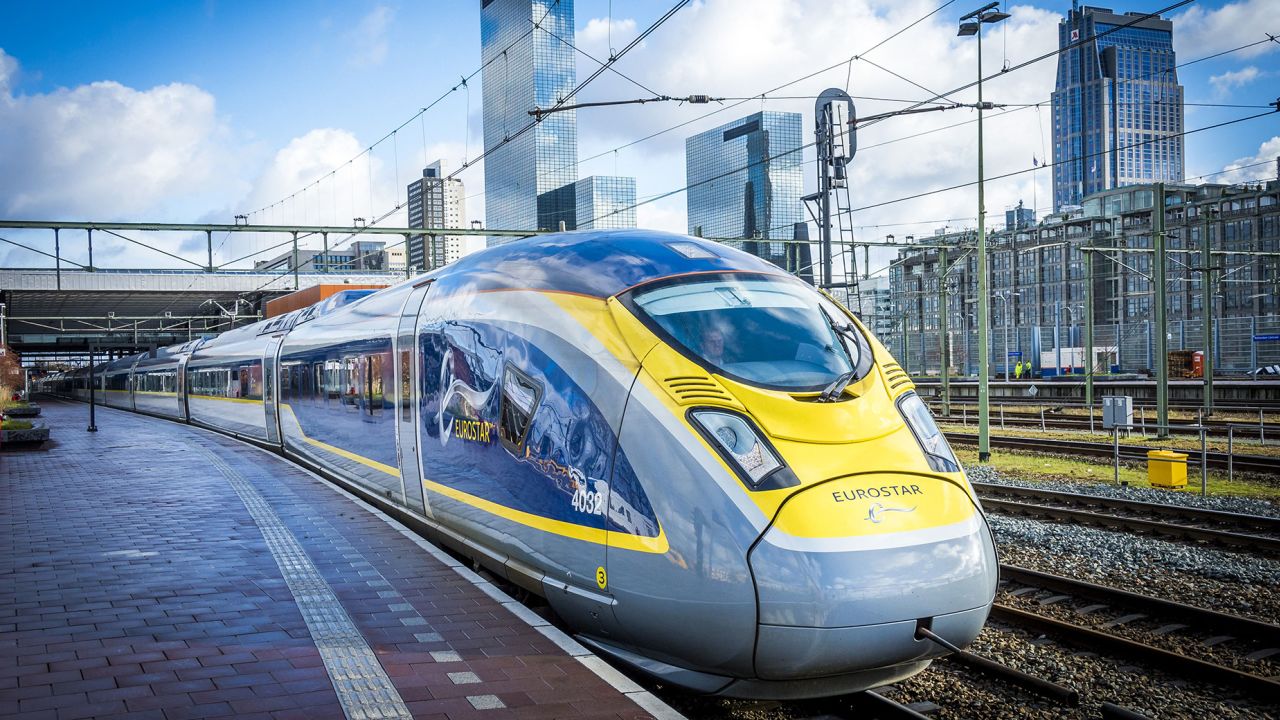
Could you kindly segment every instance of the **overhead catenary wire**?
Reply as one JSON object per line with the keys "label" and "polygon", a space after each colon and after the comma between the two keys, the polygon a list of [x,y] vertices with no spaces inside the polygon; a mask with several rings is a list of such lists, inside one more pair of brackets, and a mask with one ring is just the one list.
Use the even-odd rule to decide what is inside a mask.
{"label": "overhead catenary wire", "polygon": [[[792,98],[773,98],[772,94],[786,88],[803,82],[850,63],[860,57],[865,56],[923,22],[955,2],[955,0],[948,0],[942,4],[859,53],[817,70],[808,73],[783,83],[761,93],[745,97],[721,98],[732,103],[698,116],[654,132],[642,137],[547,171],[543,176],[553,174],[571,167],[579,168],[584,164],[646,142],[696,123],[718,114],[726,112],[756,99],[794,99]],[[909,103],[921,103],[936,102],[937,98],[927,101],[901,101]],[[466,200],[477,197],[482,193],[478,192],[467,196]],[[861,99],[876,100],[881,98],[863,97]],[[798,99],[813,99],[807,97]]]}
{"label": "overhead catenary wire", "polygon": [[[603,216],[600,219],[606,218],[612,215],[633,210],[639,207],[683,192],[702,183],[697,183],[647,197],[627,207],[617,209]],[[975,185],[977,181],[973,181],[959,185],[918,194],[904,198],[871,205],[860,208],[854,208],[842,213],[838,213],[834,217],[841,215],[903,201],[904,200],[912,199],[950,190]],[[1080,42],[1070,44],[1055,51],[1043,54],[1027,61],[1022,62],[1002,72],[1004,74],[1024,68],[1030,65],[1048,58],[1056,56],[1076,47],[1080,46]],[[1140,21],[1145,18],[1155,16],[1184,5],[1188,4],[1194,0],[1182,0],[1182,1],[1153,13],[1136,17],[1129,22],[1098,34],[1093,39],[1097,38],[1133,24]],[[1200,62],[1211,57],[1218,57],[1227,53],[1234,52],[1258,45],[1264,42],[1270,42],[1270,39],[1262,41],[1258,41],[1245,44],[1227,51],[1220,52],[1208,57],[1194,60],[1175,66],[1175,68]],[[888,144],[891,142],[899,142],[916,137],[938,131],[937,129],[917,133],[890,141],[862,147],[859,150],[863,150]],[[767,162],[778,157],[781,157],[796,151],[794,150],[788,150],[759,162],[749,164],[743,167],[738,168],[731,172],[736,172],[748,169],[754,167],[762,162]],[[986,178],[989,179],[998,179],[1028,172],[1033,172],[1042,168],[1052,166],[1047,162],[1029,169],[1005,175]],[[922,101],[917,105],[912,105],[902,110],[911,110],[917,107],[921,107],[927,102],[937,101],[942,96],[936,96],[926,101]],[[1039,104],[1029,104],[1025,107],[1012,109],[1000,115],[1004,115],[1031,107],[1038,107]],[[948,95],[976,85],[976,81],[950,91]],[[1172,137],[1176,137],[1171,135],[1163,138],[1156,138],[1149,141],[1144,141],[1138,145],[1148,144]],[[1213,128],[1221,125],[1217,125],[1182,133],[1181,132],[1178,136]],[[1099,153],[1094,153],[1090,155],[1079,158],[1073,158],[1070,160],[1084,159],[1084,157],[1090,157],[1099,154],[1104,154],[1111,151],[1106,150]],[[976,122],[976,119],[954,124],[950,127]],[[808,143],[797,150],[802,150],[813,146],[815,143]],[[879,119],[868,121],[866,125],[872,125],[881,120]],[[1252,119],[1252,117],[1260,117],[1272,113],[1264,113],[1244,119]],[[711,179],[714,180],[733,173],[729,172]],[[830,66],[818,72],[823,72],[837,66]],[[1147,75],[1152,75],[1163,71],[1156,71]],[[891,116],[891,113],[886,113],[885,117]],[[1059,164],[1066,161],[1059,161]]]}

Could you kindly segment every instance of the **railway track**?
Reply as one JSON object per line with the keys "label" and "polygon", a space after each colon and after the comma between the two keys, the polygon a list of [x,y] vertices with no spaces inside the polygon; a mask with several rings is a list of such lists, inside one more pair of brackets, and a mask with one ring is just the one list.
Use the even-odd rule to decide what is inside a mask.
{"label": "railway track", "polygon": [[991,616],[996,621],[1046,634],[1076,647],[1116,655],[1188,679],[1215,683],[1270,702],[1280,701],[1280,680],[1273,676],[1269,658],[1280,657],[1280,627],[1251,619],[1019,567],[1001,565],[1002,584],[1019,586],[1006,594],[1022,608],[1007,602],[996,602]]}
{"label": "railway track", "polygon": [[[992,408],[991,427],[1033,427],[1046,429],[1103,432],[1101,415],[1095,415],[1093,424],[1085,417],[1067,415],[1046,411],[1043,421],[1039,413],[1009,412],[1001,413],[998,408]],[[1229,426],[1235,426],[1234,436],[1237,440],[1252,441],[1262,438],[1280,438],[1280,427],[1269,423],[1260,430],[1258,424],[1210,420],[1187,420],[1185,425],[1175,425],[1169,429],[1171,434],[1193,437],[1199,437],[1198,424],[1202,424],[1209,438],[1227,438]],[[976,424],[976,410],[966,415],[953,410],[949,417],[943,417],[939,408],[931,406],[935,411],[935,417],[942,422]],[[1133,430],[1142,431],[1142,422],[1136,422]],[[1155,422],[1153,418],[1152,422],[1153,430]]]}
{"label": "railway track", "polygon": [[[992,435],[989,440],[992,447],[1106,458],[1112,458],[1114,451],[1113,444],[1059,439],[1000,436]],[[1209,469],[1226,470],[1230,464],[1235,472],[1280,473],[1280,457],[1233,454],[1210,451],[1206,455],[1206,464]],[[1118,447],[1121,461],[1146,461],[1147,451],[1165,448],[1122,444]],[[978,441],[978,435],[967,433],[945,432],[946,437],[950,442],[963,445],[975,445]],[[1189,466],[1198,466],[1200,462],[1200,450],[1181,449],[1177,451],[1187,454]]]}
{"label": "railway track", "polygon": [[1257,554],[1280,554],[1280,519],[1210,510],[989,483],[973,483],[985,509],[999,513],[1057,520],[1086,525],[1127,530],[1167,538],[1207,543]]}

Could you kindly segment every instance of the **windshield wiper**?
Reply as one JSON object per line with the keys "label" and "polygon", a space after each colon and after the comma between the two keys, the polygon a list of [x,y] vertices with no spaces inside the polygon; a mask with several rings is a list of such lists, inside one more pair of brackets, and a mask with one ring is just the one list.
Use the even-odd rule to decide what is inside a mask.
{"label": "windshield wiper", "polygon": [[830,384],[823,390],[817,398],[817,402],[833,402],[837,401],[854,377],[856,371],[852,370],[841,374]]}

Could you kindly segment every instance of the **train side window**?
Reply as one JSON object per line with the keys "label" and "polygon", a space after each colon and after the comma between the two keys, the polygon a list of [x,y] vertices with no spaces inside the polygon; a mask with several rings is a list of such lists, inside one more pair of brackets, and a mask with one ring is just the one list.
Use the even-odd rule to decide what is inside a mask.
{"label": "train side window", "polygon": [[365,374],[365,401],[367,414],[374,417],[382,416],[383,410],[385,387],[383,373],[384,369],[383,354],[373,354],[363,358],[363,362]]}
{"label": "train side window", "polygon": [[541,398],[542,388],[540,384],[514,366],[507,364],[504,369],[499,424],[499,437],[504,446],[516,453],[520,452],[523,448],[533,414]]}
{"label": "train side window", "polygon": [[345,409],[352,411],[358,411],[363,382],[359,358],[355,357],[343,358],[340,374],[341,381],[342,403]]}

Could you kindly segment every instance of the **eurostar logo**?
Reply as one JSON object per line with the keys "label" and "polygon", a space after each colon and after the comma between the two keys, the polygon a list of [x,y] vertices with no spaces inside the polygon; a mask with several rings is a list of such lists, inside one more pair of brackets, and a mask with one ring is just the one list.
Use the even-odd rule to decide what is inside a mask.
{"label": "eurostar logo", "polygon": [[907,508],[886,506],[878,502],[872,504],[869,508],[867,517],[865,519],[877,524],[881,522],[883,513],[896,512],[907,513],[912,512],[917,508],[914,506]]}

